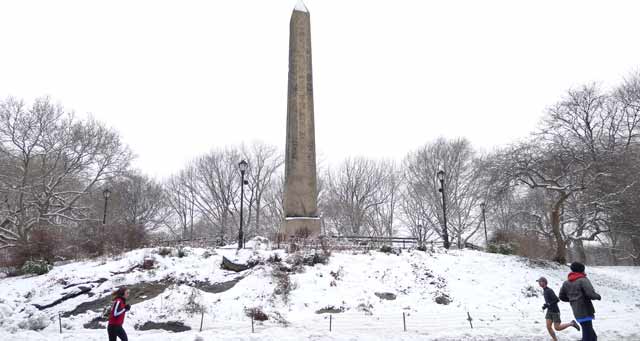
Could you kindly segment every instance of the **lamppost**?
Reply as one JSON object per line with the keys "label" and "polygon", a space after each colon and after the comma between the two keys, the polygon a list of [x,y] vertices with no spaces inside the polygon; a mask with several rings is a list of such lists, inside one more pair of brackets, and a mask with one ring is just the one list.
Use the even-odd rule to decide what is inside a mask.
{"label": "lamppost", "polygon": [[248,163],[243,159],[238,165],[241,175],[241,191],[240,214],[240,223],[238,239],[238,249],[243,248],[243,237],[244,239],[243,230],[243,212],[244,190],[244,185],[248,183],[244,179],[245,173],[248,167]]}
{"label": "lamppost", "polygon": [[107,188],[103,190],[103,196],[105,201],[104,205],[103,220],[102,224],[104,225],[106,224],[106,220],[107,208],[108,200],[111,194],[111,191]]}
{"label": "lamppost", "polygon": [[483,221],[485,236],[485,247],[488,247],[488,238],[486,226],[486,222],[485,211],[486,205],[483,201],[480,205],[482,213],[482,217]]}
{"label": "lamppost", "polygon": [[445,249],[449,249],[450,245],[449,241],[447,225],[446,205],[445,188],[445,172],[441,169],[437,174],[437,176],[440,182],[441,186],[439,190],[439,191],[442,195],[442,200],[444,228],[443,233],[444,245]]}

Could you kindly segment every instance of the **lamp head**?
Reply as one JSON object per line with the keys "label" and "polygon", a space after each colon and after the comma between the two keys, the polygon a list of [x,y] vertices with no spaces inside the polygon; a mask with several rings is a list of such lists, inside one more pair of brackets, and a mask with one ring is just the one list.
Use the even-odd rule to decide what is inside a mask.
{"label": "lamp head", "polygon": [[244,174],[248,168],[248,164],[245,160],[241,160],[238,165],[240,172]]}

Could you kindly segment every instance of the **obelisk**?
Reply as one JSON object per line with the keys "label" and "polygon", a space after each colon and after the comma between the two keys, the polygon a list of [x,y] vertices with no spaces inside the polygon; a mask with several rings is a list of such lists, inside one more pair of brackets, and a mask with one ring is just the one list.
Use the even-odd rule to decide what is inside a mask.
{"label": "obelisk", "polygon": [[285,216],[282,227],[283,233],[288,237],[297,236],[301,237],[312,236],[320,234],[320,220],[318,216],[314,115],[311,38],[310,33],[310,15],[304,3],[300,0],[294,8],[290,22],[289,66],[288,79],[287,124],[285,172],[284,207]]}

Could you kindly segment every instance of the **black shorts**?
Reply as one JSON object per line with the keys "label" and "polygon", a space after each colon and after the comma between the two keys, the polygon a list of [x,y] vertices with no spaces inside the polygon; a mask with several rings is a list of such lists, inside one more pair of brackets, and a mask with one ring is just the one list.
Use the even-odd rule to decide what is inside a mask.
{"label": "black shorts", "polygon": [[561,321],[560,313],[559,312],[555,312],[547,311],[545,318],[546,320],[550,320],[555,323],[560,323]]}
{"label": "black shorts", "polygon": [[118,338],[123,341],[128,341],[128,338],[126,333],[121,325],[108,325],[107,329],[108,333],[109,341],[117,341],[116,339]]}

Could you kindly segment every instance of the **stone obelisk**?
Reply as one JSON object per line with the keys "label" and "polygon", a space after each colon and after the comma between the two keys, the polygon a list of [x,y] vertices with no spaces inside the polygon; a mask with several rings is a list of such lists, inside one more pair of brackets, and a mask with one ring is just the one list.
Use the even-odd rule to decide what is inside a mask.
{"label": "stone obelisk", "polygon": [[320,234],[320,220],[318,216],[314,115],[311,38],[310,33],[310,15],[304,3],[300,0],[293,10],[290,22],[290,34],[289,57],[286,147],[284,202],[284,210],[285,216],[281,231],[288,237],[297,236],[312,236]]}

